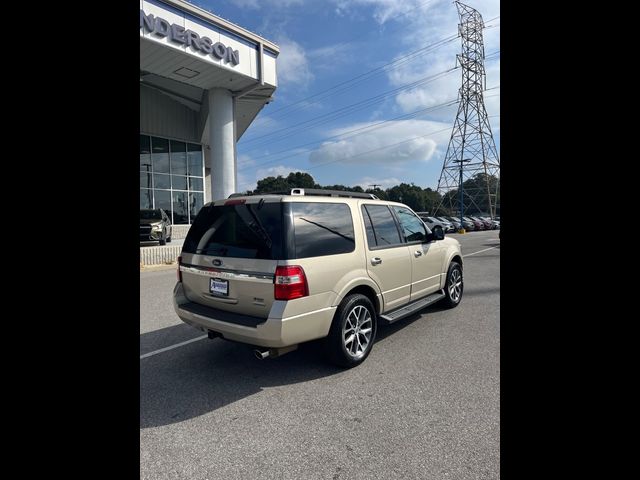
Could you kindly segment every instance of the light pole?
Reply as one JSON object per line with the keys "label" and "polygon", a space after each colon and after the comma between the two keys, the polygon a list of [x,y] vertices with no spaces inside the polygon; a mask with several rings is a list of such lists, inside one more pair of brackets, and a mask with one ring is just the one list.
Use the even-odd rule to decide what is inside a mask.
{"label": "light pole", "polygon": [[470,159],[461,159],[459,160],[451,160],[454,162],[459,164],[459,183],[460,213],[460,222],[461,226],[459,232],[460,233],[465,233],[463,218],[464,203],[463,200],[463,164],[470,161]]}

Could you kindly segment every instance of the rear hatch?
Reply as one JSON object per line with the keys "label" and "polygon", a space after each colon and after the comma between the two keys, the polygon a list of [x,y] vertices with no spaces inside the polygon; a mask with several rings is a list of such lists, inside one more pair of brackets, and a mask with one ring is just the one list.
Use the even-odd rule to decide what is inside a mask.
{"label": "rear hatch", "polygon": [[235,198],[206,205],[201,209],[184,241],[181,264],[182,280],[186,297],[192,302],[229,312],[263,318],[267,318],[274,300],[274,288],[273,279],[278,260],[283,258],[283,225],[282,204],[278,196],[270,200],[255,198]]}

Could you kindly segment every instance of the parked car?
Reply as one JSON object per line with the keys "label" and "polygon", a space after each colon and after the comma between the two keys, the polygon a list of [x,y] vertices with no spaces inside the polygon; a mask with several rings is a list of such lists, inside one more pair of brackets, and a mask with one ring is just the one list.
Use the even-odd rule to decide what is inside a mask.
{"label": "parked car", "polygon": [[450,222],[453,226],[456,232],[462,228],[462,224],[461,224],[459,219],[460,218],[456,219],[453,217],[448,216],[446,217],[436,217],[442,219],[449,220]]}
{"label": "parked car", "polygon": [[480,217],[482,220],[489,223],[491,229],[495,229],[499,228],[500,225],[499,220],[492,219],[489,217]]}
{"label": "parked car", "polygon": [[178,267],[179,278],[173,293],[174,309],[181,320],[215,338],[219,337],[256,346],[254,353],[258,358],[276,357],[295,349],[304,342],[322,338],[329,360],[343,367],[353,367],[365,360],[373,347],[379,325],[392,323],[437,302],[451,308],[460,304],[463,291],[463,264],[459,241],[444,236],[441,230],[431,231],[409,207],[401,203],[379,200],[372,194],[324,190],[295,189],[285,193],[234,197],[208,203],[200,210],[185,239]]}
{"label": "parked car", "polygon": [[172,230],[171,220],[167,214],[163,209],[140,209],[140,242],[158,241],[160,245],[164,245],[168,242],[171,242]]}
{"label": "parked car", "polygon": [[466,220],[473,223],[474,227],[474,230],[478,231],[483,230],[485,230],[485,226],[483,222],[472,217],[467,216],[462,218]]}
{"label": "parked car", "polygon": [[454,232],[458,230],[457,226],[451,221],[446,218],[442,216],[438,217],[433,217],[436,219],[448,225],[449,225],[450,231],[450,232]]}
{"label": "parked car", "polygon": [[466,217],[462,217],[464,229],[468,231],[473,231],[477,229],[476,226],[475,222]]}
{"label": "parked car", "polygon": [[455,231],[455,229],[453,225],[450,221],[436,217],[432,216],[427,216],[427,220],[435,225],[442,225],[443,230],[444,228],[445,233],[450,233]]}
{"label": "parked car", "polygon": [[441,229],[445,234],[447,231],[447,226],[444,222],[437,220],[432,216],[428,216],[428,212],[416,212],[418,216],[422,219],[431,230]]}
{"label": "parked car", "polygon": [[475,216],[477,217],[470,217],[474,220],[481,222],[483,225],[485,230],[492,230],[493,228],[493,223],[489,220],[485,220],[484,218]]}

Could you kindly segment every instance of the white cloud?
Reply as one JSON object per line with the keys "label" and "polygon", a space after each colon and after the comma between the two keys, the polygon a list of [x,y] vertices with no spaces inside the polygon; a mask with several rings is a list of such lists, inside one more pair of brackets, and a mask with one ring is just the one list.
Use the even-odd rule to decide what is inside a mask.
{"label": "white cloud", "polygon": [[[446,146],[451,126],[444,123],[422,120],[391,121],[383,127],[339,140],[325,143],[318,149],[311,153],[310,162],[317,164],[323,164],[329,162],[342,162],[354,164],[381,164],[387,166],[391,166],[396,163],[408,161],[429,161],[438,147],[444,142]],[[374,123],[362,123],[353,125],[334,131],[331,135],[338,135],[354,129],[365,128]],[[431,136],[430,132],[438,132]]]}
{"label": "white cloud", "polygon": [[283,84],[290,83],[295,83],[299,87],[306,87],[313,78],[313,75],[310,70],[309,65],[305,51],[301,45],[294,41],[286,37],[282,36],[277,41],[280,48],[280,52],[277,63],[277,72],[279,83]]}
{"label": "white cloud", "polygon": [[368,7],[373,7],[373,17],[379,24],[383,24],[390,19],[400,15],[405,16],[416,9],[425,2],[421,0],[406,0],[402,1],[394,0],[333,0],[336,4],[336,13],[341,14],[345,14],[357,7],[363,6]]}

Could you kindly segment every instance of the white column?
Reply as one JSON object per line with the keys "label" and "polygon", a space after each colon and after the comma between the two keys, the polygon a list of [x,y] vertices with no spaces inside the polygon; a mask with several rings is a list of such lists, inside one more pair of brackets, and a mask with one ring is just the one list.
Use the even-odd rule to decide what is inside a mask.
{"label": "white column", "polygon": [[227,198],[230,194],[236,192],[236,152],[234,110],[234,100],[230,91],[223,89],[216,88],[210,90],[208,98],[209,106],[209,138],[211,157],[211,190],[212,200]]}

